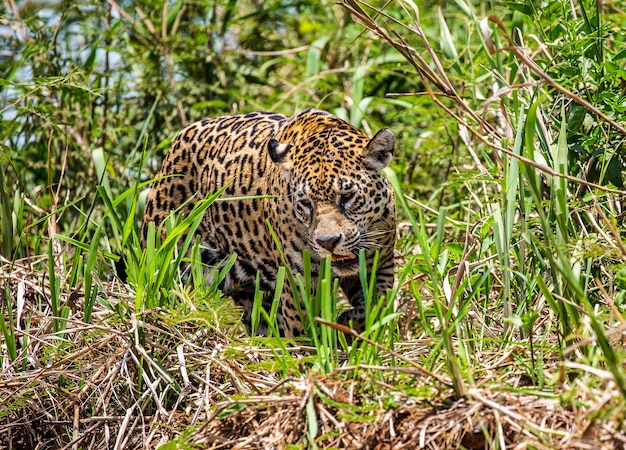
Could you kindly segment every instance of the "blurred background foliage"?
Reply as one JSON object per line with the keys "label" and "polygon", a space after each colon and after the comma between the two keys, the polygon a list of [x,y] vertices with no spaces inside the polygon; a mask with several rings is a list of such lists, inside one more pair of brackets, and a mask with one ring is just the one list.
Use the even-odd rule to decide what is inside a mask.
{"label": "blurred background foliage", "polygon": [[[185,125],[202,118],[258,110],[271,110],[290,115],[303,108],[316,107],[330,110],[369,132],[384,126],[394,129],[401,141],[397,152],[408,157],[399,159],[407,181],[416,182],[416,188],[427,191],[439,182],[418,167],[411,143],[437,116],[430,104],[417,97],[410,100],[385,98],[388,92],[420,92],[420,82],[407,71],[407,64],[391,47],[352,22],[348,13],[332,1],[310,2],[213,0],[185,1],[78,1],[5,1],[0,12],[0,158],[8,186],[17,186],[17,192],[26,193],[27,203],[42,209],[32,220],[74,201],[74,207],[62,210],[56,222],[63,228],[77,230],[84,221],[83,212],[91,209],[98,180],[93,157],[102,154],[115,192],[128,188],[140,173],[142,181],[151,178],[175,134]],[[433,165],[449,165],[450,145],[430,136],[428,150]],[[142,129],[148,138],[141,143]]]}

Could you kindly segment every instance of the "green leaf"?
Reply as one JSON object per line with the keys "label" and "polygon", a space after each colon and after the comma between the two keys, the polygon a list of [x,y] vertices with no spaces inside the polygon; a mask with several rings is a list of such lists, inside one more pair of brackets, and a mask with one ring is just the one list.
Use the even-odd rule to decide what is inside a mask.
{"label": "green leaf", "polygon": [[460,75],[464,74],[458,62],[458,53],[455,46],[454,41],[442,12],[441,7],[439,7],[438,10],[440,29],[440,45],[445,56],[449,59],[453,61],[453,67]]}
{"label": "green leaf", "polygon": [[181,12],[183,6],[185,2],[184,0],[178,0],[174,5],[169,11],[167,16],[166,27],[167,25],[166,31],[170,34],[176,20],[177,20]]}

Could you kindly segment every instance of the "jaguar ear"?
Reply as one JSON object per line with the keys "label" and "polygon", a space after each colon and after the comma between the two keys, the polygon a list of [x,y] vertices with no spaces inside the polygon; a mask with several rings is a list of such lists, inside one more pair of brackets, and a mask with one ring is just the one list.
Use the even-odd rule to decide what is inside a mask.
{"label": "jaguar ear", "polygon": [[284,176],[287,181],[290,179],[292,166],[290,150],[291,146],[288,144],[282,143],[275,139],[270,139],[268,146],[268,152],[270,157],[273,162],[279,166]]}
{"label": "jaguar ear", "polygon": [[388,129],[381,129],[371,140],[367,145],[363,152],[366,166],[376,170],[381,171],[391,162],[395,143],[395,138],[392,132]]}
{"label": "jaguar ear", "polygon": [[270,139],[268,146],[268,150],[270,157],[274,163],[282,163],[288,161],[284,161],[289,152],[290,146],[289,144],[280,143],[277,139]]}

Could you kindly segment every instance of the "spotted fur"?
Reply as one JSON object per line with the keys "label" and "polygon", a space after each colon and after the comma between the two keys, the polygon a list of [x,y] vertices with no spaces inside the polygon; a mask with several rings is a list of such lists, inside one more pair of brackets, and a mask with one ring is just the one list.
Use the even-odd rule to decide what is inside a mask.
{"label": "spotted fur", "polygon": [[[358,253],[364,249],[370,268],[375,252],[380,252],[377,274],[377,294],[382,295],[392,287],[394,272],[393,251],[396,225],[393,193],[387,180],[380,172],[392,159],[394,135],[384,128],[372,139],[339,118],[320,110],[307,110],[291,117],[270,113],[255,113],[204,120],[190,125],[179,134],[166,158],[147,199],[143,227],[149,222],[161,223],[172,211],[182,206],[182,213],[189,212],[196,202],[231,182],[219,201],[209,207],[197,231],[203,246],[203,261],[210,265],[218,265],[234,252],[238,256],[221,287],[244,309],[244,321],[249,331],[256,273],[259,272],[264,306],[268,311],[274,294],[278,269],[282,264],[279,252],[266,224],[268,220],[278,238],[292,274],[303,272],[303,250],[310,250],[315,277],[321,258],[331,256],[333,273],[353,307],[339,318],[340,323],[352,323],[357,330],[364,329],[365,309],[358,273]],[[282,290],[277,322],[283,335],[288,337],[301,335],[303,331],[291,288],[287,286]]]}

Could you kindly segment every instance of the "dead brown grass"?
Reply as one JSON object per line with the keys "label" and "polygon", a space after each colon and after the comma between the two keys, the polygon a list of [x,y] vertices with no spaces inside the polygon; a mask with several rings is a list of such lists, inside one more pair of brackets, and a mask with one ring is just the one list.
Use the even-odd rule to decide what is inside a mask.
{"label": "dead brown grass", "polygon": [[[338,371],[330,375],[283,379],[282,374],[248,368],[250,364],[272,358],[271,352],[251,345],[248,341],[229,338],[217,332],[205,333],[202,324],[191,321],[168,327],[168,317],[158,310],[126,320],[98,305],[93,326],[81,323],[81,298],[66,291],[64,301],[73,308],[66,331],[53,333],[46,274],[4,264],[0,279],[12,301],[14,318],[20,305],[18,332],[23,357],[11,363],[3,340],[0,379],[0,449],[153,449],[176,438],[178,442],[210,449],[236,448],[245,449],[308,448],[309,424],[317,426],[315,442],[318,448],[381,449],[420,448],[435,449],[458,448],[621,448],[626,445],[626,432],[619,407],[619,393],[608,377],[603,391],[589,389],[582,383],[564,384],[543,397],[534,393],[498,391],[486,384],[469,389],[467,397],[455,401],[451,388],[432,386],[432,379],[391,365],[366,369]],[[497,386],[524,387],[524,373],[514,369],[510,360],[485,357],[494,364],[483,373],[483,380],[497,379]],[[130,301],[119,285],[110,285],[117,290],[108,299],[114,305]],[[559,361],[546,359],[544,372],[559,375]],[[427,342],[403,343],[397,348],[426,348]],[[306,349],[293,348],[294,353],[306,354]],[[2,306],[6,321],[8,311]]]}

